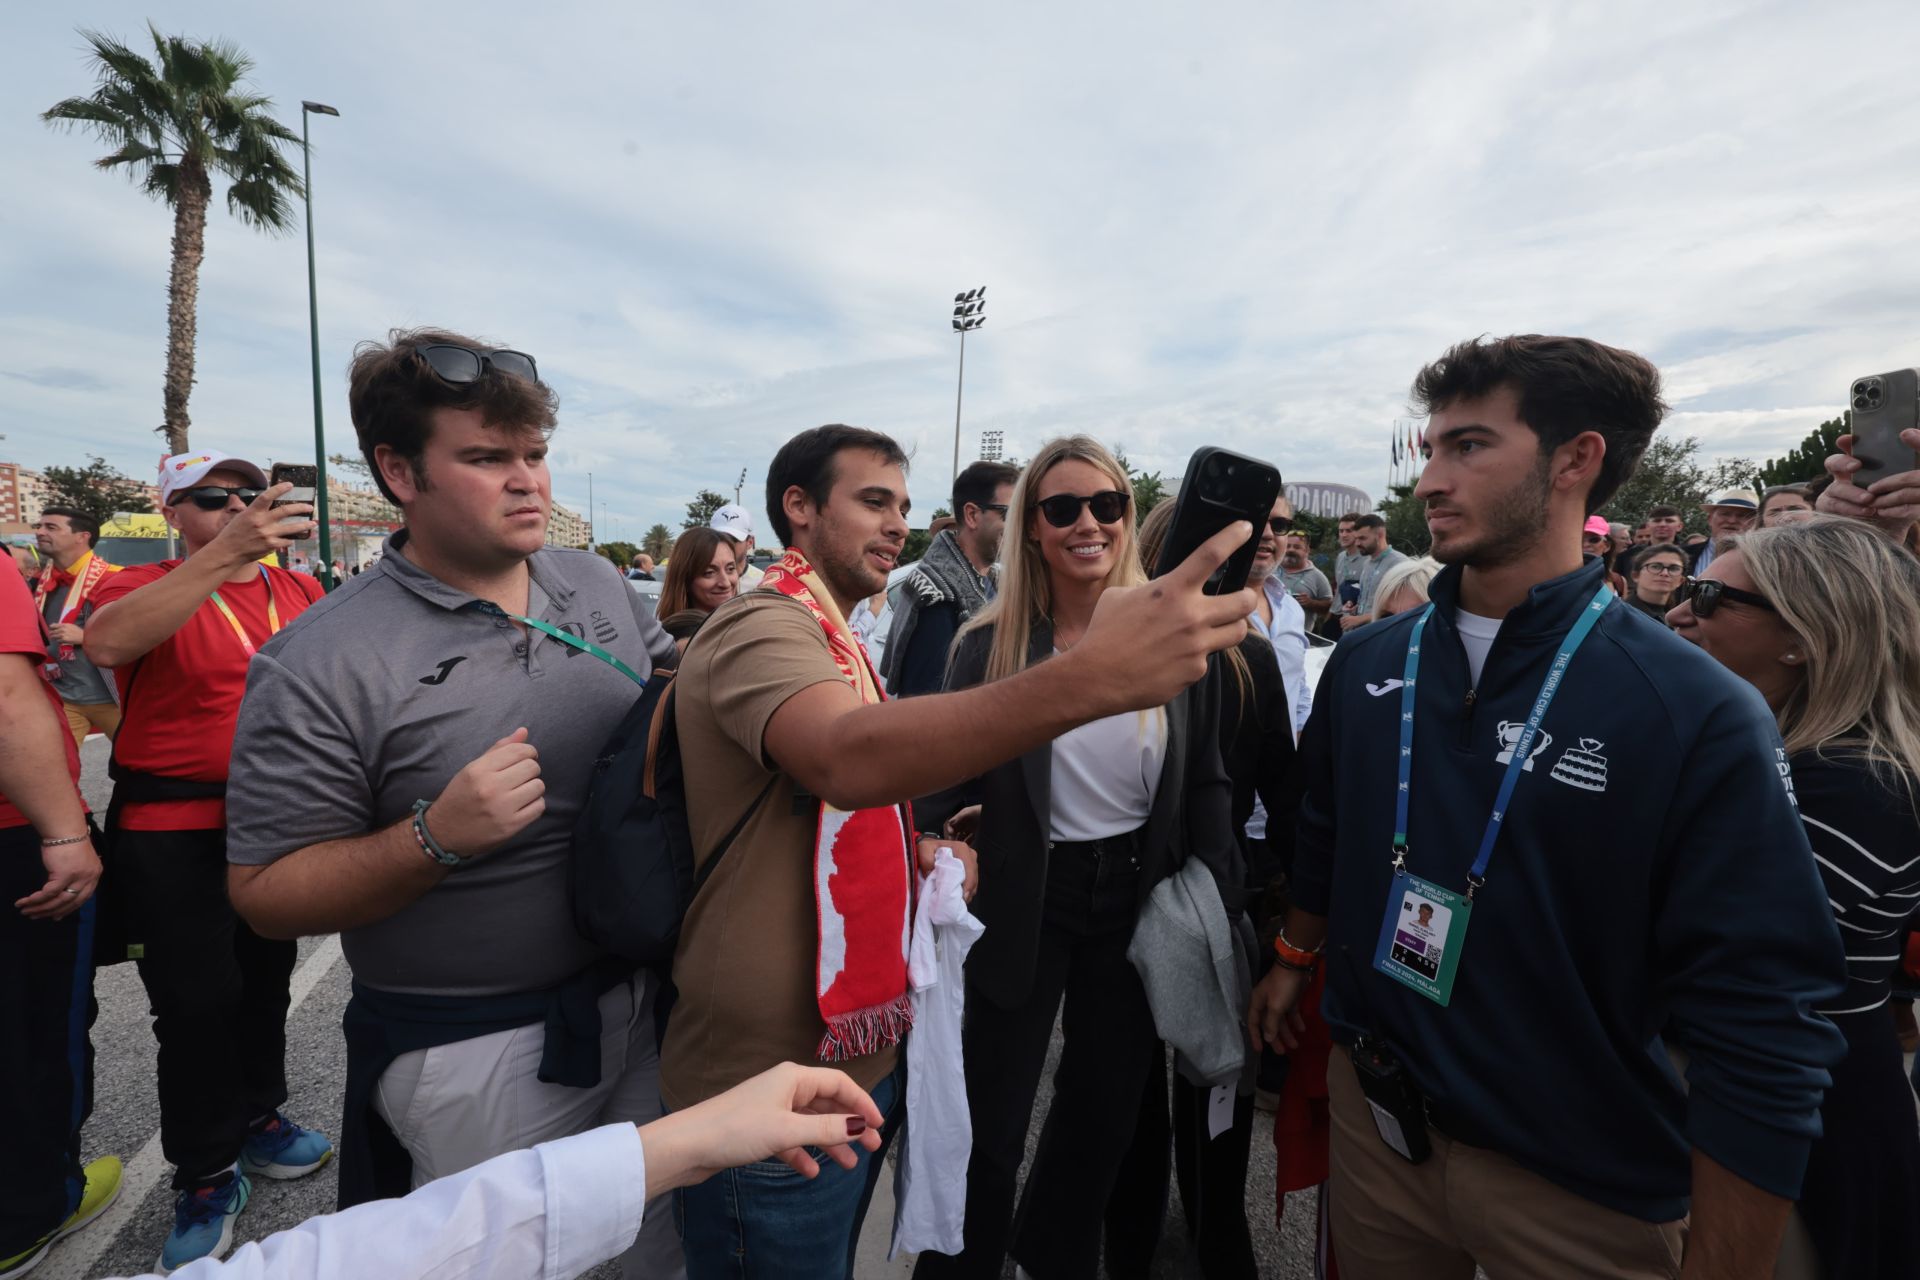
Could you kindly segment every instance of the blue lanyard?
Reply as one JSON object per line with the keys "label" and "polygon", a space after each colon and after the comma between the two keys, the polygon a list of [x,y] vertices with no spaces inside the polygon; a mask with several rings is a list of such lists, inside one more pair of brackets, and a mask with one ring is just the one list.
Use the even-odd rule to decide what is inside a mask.
{"label": "blue lanyard", "polygon": [[[1563,639],[1510,758],[1469,876],[1468,898],[1484,881],[1484,876],[1519,777],[1524,770],[1535,738],[1573,657],[1601,615],[1616,597],[1605,581]],[[1434,606],[1430,603],[1415,623],[1410,636],[1403,677],[1396,805],[1396,825],[1393,841],[1395,873],[1405,874],[1416,689],[1421,637]]]}

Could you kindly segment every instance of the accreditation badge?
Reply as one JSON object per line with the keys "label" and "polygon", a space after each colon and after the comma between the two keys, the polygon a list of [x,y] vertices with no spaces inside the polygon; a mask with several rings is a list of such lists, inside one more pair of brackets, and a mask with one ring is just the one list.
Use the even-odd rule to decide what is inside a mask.
{"label": "accreditation badge", "polygon": [[1374,959],[1375,969],[1445,1007],[1449,1002],[1459,957],[1473,906],[1469,898],[1408,873],[1394,875]]}

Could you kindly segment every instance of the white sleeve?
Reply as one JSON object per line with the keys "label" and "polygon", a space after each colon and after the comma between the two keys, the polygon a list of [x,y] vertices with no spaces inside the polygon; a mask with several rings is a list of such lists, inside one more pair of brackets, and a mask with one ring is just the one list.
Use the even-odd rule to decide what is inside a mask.
{"label": "white sleeve", "polygon": [[425,1185],[405,1197],[362,1204],[241,1246],[223,1261],[204,1259],[172,1273],[179,1280],[355,1280],[384,1275],[450,1280],[461,1278],[573,1277],[625,1251],[637,1236],[645,1204],[645,1155],[634,1125],[616,1124],[499,1157]]}

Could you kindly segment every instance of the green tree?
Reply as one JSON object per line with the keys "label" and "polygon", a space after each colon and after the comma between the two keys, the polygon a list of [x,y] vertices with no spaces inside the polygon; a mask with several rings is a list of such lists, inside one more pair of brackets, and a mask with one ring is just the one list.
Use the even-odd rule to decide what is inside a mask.
{"label": "green tree", "polygon": [[1424,555],[1431,547],[1431,538],[1426,522],[1424,501],[1414,496],[1414,486],[1410,484],[1392,485],[1390,496],[1381,500],[1376,508],[1385,519],[1389,545],[1411,556]]}
{"label": "green tree", "polygon": [[85,468],[50,466],[43,471],[48,494],[45,505],[77,507],[104,524],[117,512],[146,513],[154,510],[143,486],[111,466],[101,457],[89,455],[93,461]]}
{"label": "green tree", "polygon": [[368,484],[372,483],[371,469],[365,458],[357,455],[348,455],[336,453],[328,456],[328,465],[335,472],[345,472]]}
{"label": "green tree", "polygon": [[689,529],[708,525],[715,511],[729,502],[725,495],[708,489],[701,489],[687,507],[686,517],[683,523],[683,529]]}
{"label": "green tree", "polygon": [[623,541],[599,542],[595,548],[596,552],[607,558],[617,567],[624,570],[632,564],[639,550],[633,543]]}
{"label": "green tree", "polygon": [[1839,418],[1827,420],[1814,429],[1800,444],[1779,459],[1771,459],[1759,470],[1759,481],[1766,487],[1802,483],[1819,478],[1824,472],[1825,457],[1838,452],[1838,436],[1851,433],[1850,410],[1845,410]]}
{"label": "green tree", "polygon": [[673,543],[673,536],[664,523],[656,523],[647,530],[643,537],[641,549],[657,562],[667,558]]}
{"label": "green tree", "polygon": [[1129,479],[1133,495],[1136,520],[1144,520],[1154,507],[1169,496],[1162,473],[1156,471],[1151,473],[1141,472],[1134,468],[1124,451],[1124,446],[1116,445],[1114,451],[1116,459]]}
{"label": "green tree", "polygon": [[303,194],[302,180],[281,149],[301,139],[271,115],[272,99],[248,90],[243,83],[255,65],[234,43],[162,35],[149,23],[158,65],[109,35],[84,30],[97,83],[92,95],[65,99],[43,113],[42,121],[59,127],[83,127],[114,149],[94,162],[101,170],[123,169],[151,197],[169,206],[174,212],[161,432],[172,454],[188,450],[188,401],[194,378],[199,273],[204,256],[206,224],[215,174],[227,178],[227,209],[244,224],[269,233],[285,232],[295,224],[292,201]]}
{"label": "green tree", "polygon": [[1607,519],[1637,527],[1654,505],[1673,505],[1681,511],[1686,533],[1704,533],[1707,526],[1702,504],[1713,491],[1728,488],[1750,488],[1755,485],[1757,468],[1750,459],[1732,457],[1704,467],[1698,459],[1699,443],[1695,437],[1656,438],[1642,457],[1635,471],[1603,508],[1602,513]]}

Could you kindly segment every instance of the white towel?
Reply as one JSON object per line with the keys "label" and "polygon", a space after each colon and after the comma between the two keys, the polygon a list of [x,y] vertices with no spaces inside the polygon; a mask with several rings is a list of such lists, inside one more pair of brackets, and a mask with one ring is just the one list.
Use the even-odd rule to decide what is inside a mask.
{"label": "white towel", "polygon": [[971,1132],[962,1047],[965,958],[985,928],[968,910],[963,895],[965,866],[948,848],[941,848],[931,874],[921,879],[908,960],[914,1023],[907,1045],[907,1126],[896,1169],[896,1214],[890,1258],[929,1250],[952,1255],[962,1251]]}

